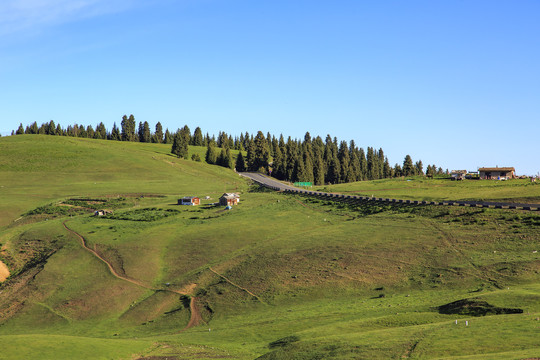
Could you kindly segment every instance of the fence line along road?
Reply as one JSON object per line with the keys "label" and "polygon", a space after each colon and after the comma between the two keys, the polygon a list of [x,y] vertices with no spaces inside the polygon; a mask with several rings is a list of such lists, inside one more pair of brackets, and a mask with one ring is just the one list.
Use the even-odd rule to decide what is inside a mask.
{"label": "fence line along road", "polygon": [[259,173],[242,172],[238,174],[254,181],[263,186],[278,191],[296,193],[307,195],[327,197],[337,201],[349,202],[368,201],[387,203],[426,205],[447,205],[485,208],[508,209],[515,209],[533,211],[540,211],[540,204],[529,204],[519,203],[497,202],[467,201],[443,201],[439,202],[433,201],[406,200],[398,199],[370,197],[351,195],[346,195],[335,193],[330,193],[315,191],[309,191],[285,184],[272,178]]}

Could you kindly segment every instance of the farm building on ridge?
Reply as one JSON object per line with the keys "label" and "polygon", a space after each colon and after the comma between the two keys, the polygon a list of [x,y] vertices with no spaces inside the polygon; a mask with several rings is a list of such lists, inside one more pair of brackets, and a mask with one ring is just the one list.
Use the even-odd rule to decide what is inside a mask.
{"label": "farm building on ridge", "polygon": [[200,197],[188,196],[181,199],[178,199],[178,205],[200,205]]}
{"label": "farm building on ridge", "polygon": [[515,167],[494,167],[489,168],[488,166],[484,168],[479,168],[478,170],[480,174],[480,179],[488,179],[503,180],[512,179],[516,177],[515,172]]}
{"label": "farm building on ridge", "polygon": [[238,194],[234,193],[224,193],[219,199],[219,204],[222,206],[229,206],[236,205],[238,204],[240,200],[240,196]]}

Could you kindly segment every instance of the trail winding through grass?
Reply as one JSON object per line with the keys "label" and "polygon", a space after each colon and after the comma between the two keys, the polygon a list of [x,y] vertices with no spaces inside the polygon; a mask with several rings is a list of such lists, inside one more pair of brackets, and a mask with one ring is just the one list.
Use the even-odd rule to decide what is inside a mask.
{"label": "trail winding through grass", "polygon": [[[80,241],[81,246],[86,250],[106,264],[111,274],[117,278],[146,289],[154,291],[166,291],[175,293],[181,295],[191,295],[187,293],[177,290],[165,288],[163,289],[159,289],[146,285],[140,281],[119,274],[114,268],[111,263],[94,250],[88,247],[85,239],[82,235],[71,229],[66,224],[67,220],[62,223],[66,230],[75,235]],[[204,321],[198,307],[196,297],[190,297],[190,319],[185,328],[180,331],[182,332],[192,327],[197,326],[204,322]]]}

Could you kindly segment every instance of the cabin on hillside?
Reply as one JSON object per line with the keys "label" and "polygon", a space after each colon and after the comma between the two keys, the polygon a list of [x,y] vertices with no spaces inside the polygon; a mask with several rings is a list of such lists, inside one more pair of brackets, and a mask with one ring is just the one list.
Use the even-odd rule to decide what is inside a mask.
{"label": "cabin on hillside", "polygon": [[464,180],[467,173],[467,170],[452,170],[451,173],[451,180]]}
{"label": "cabin on hillside", "polygon": [[199,197],[191,196],[187,196],[180,199],[178,199],[178,205],[188,205],[193,206],[200,205],[200,199]]}
{"label": "cabin on hillside", "polygon": [[234,193],[224,193],[219,199],[219,204],[222,206],[229,206],[236,205],[238,204],[240,200],[240,196],[238,194]]}
{"label": "cabin on hillside", "polygon": [[516,178],[515,171],[515,167],[500,167],[502,168],[496,167],[487,167],[478,169],[480,179],[484,179],[505,180],[512,179]]}
{"label": "cabin on hillside", "polygon": [[108,210],[102,209],[103,210],[98,210],[94,211],[94,216],[105,216],[113,213],[113,211],[112,210]]}

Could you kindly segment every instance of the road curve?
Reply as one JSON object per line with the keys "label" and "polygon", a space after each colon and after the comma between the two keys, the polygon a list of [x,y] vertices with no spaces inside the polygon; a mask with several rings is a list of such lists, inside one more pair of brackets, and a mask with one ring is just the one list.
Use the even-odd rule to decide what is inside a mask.
{"label": "road curve", "polygon": [[297,193],[307,195],[328,197],[343,201],[351,202],[360,201],[371,201],[385,203],[394,203],[424,205],[447,205],[486,208],[511,209],[515,209],[533,211],[540,211],[540,204],[513,203],[503,202],[462,201],[446,200],[448,201],[430,201],[408,200],[385,198],[370,197],[350,195],[344,195],[337,193],[330,193],[313,191],[297,188],[293,186],[285,184],[275,179],[259,173],[241,172],[239,175],[249,178],[263,186],[278,191]]}

